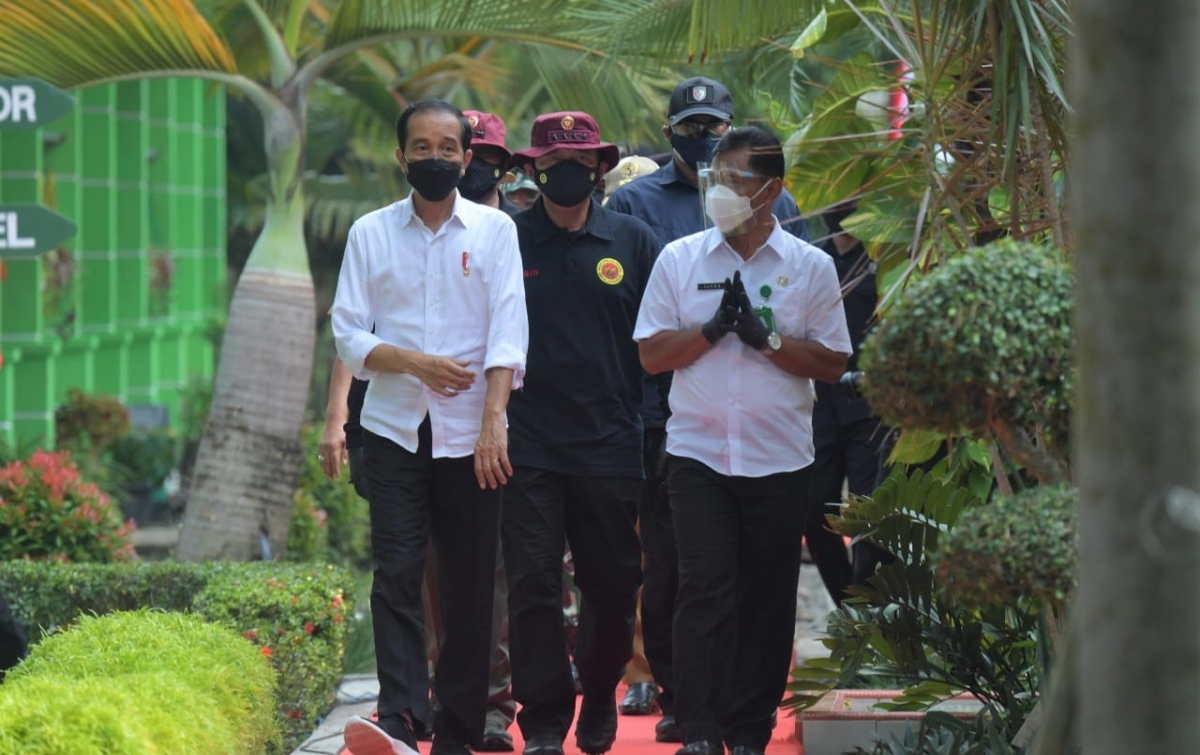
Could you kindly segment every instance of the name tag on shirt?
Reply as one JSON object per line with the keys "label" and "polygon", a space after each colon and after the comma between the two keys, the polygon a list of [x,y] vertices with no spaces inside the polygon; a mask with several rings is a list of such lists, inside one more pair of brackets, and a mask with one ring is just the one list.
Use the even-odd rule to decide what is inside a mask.
{"label": "name tag on shirt", "polygon": [[724,282],[719,282],[717,283],[699,283],[697,286],[697,290],[701,291],[716,290],[721,290],[724,286]]}

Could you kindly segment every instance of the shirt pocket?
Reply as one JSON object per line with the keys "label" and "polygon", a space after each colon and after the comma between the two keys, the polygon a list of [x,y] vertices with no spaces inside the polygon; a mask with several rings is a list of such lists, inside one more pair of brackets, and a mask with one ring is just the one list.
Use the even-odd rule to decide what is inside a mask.
{"label": "shirt pocket", "polygon": [[808,323],[812,321],[814,313],[808,311],[810,304],[807,297],[807,292],[798,288],[777,288],[772,293],[766,305],[771,308],[774,317],[776,330],[782,335],[800,339],[805,339]]}

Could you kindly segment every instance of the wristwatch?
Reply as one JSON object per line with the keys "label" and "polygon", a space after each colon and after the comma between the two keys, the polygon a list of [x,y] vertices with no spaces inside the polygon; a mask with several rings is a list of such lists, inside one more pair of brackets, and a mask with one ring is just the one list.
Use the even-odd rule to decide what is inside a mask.
{"label": "wristwatch", "polygon": [[763,353],[769,355],[778,352],[782,346],[782,338],[778,332],[773,331],[768,334],[766,346],[762,350]]}

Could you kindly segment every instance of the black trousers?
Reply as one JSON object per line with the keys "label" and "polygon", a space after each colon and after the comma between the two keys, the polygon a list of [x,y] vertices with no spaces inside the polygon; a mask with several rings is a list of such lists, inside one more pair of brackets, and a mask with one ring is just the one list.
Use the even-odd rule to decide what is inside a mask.
{"label": "black trousers", "polygon": [[674,623],[675,711],[686,742],[708,741],[763,750],[771,737],[775,713],[785,690],[792,662],[801,535],[805,519],[806,495],[797,498],[796,491],[808,491],[809,468],[757,478],[726,476],[693,459],[672,456],[669,460],[669,492],[678,547],[680,580]]}
{"label": "black trousers", "polygon": [[635,525],[640,479],[629,477],[577,477],[529,467],[516,467],[506,490],[502,530],[503,550],[509,585],[509,632],[513,696],[521,707],[517,720],[525,741],[538,734],[566,735],[574,717],[576,699],[562,618],[562,563],[564,540],[569,544],[575,563],[575,581],[581,595],[579,630],[574,658],[585,696],[612,697],[631,655],[637,591],[641,582],[640,551]]}
{"label": "black trousers", "polygon": [[421,589],[429,537],[436,543],[440,606],[443,625],[442,648],[435,675],[435,694],[441,705],[433,719],[433,731],[456,731],[474,748],[482,741],[488,695],[493,597],[501,505],[500,490],[481,490],[475,478],[473,457],[432,459],[428,417],[420,427],[418,453],[410,453],[392,441],[369,432],[364,432],[364,462],[370,497],[371,545],[375,565],[371,603],[380,691],[378,712],[381,719],[409,712],[418,726],[429,720],[429,684]]}
{"label": "black trousers", "polygon": [[674,713],[673,652],[672,629],[678,583],[678,555],[666,481],[663,476],[661,455],[665,437],[664,428],[646,428],[644,432],[644,466],[647,475],[642,488],[638,509],[644,579],[641,598],[641,612],[644,653],[655,681],[660,688],[658,702],[665,715]]}
{"label": "black trousers", "polygon": [[[842,499],[843,482],[852,495],[869,496],[875,491],[880,462],[881,447],[885,434],[877,417],[867,417],[819,431],[812,471],[809,504],[804,533],[809,552],[832,599],[839,604],[846,597],[845,588],[858,582],[842,536],[830,530],[825,520],[826,514],[835,513]],[[869,544],[863,543],[855,546],[855,560],[859,558],[860,547]]]}

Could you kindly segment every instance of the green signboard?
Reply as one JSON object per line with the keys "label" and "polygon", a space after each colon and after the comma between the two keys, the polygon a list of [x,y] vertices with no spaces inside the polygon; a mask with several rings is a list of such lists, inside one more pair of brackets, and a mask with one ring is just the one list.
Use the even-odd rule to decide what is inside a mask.
{"label": "green signboard", "polygon": [[76,235],[76,226],[72,221],[56,212],[36,204],[9,204],[0,206],[0,257],[8,257],[37,255],[50,250]]}
{"label": "green signboard", "polygon": [[75,103],[74,98],[65,92],[37,78],[0,78],[0,129],[30,129],[42,127],[70,111]]}
{"label": "green signboard", "polygon": [[[35,204],[0,205],[0,257],[29,256],[40,254],[53,248],[76,234],[76,226],[72,221],[54,211]],[[74,97],[37,78],[0,78],[0,129],[32,129],[41,127],[69,112],[75,104]]]}

